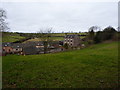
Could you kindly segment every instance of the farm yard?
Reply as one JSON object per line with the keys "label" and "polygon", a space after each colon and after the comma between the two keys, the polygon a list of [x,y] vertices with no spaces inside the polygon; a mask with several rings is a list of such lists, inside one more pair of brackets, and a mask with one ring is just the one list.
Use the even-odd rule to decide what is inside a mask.
{"label": "farm yard", "polygon": [[11,55],[3,56],[3,61],[2,59],[3,67],[3,80],[2,85],[3,83],[3,88],[117,88],[118,86],[118,42],[110,42],[108,43],[104,43],[93,45],[83,49],[79,50],[75,50],[50,54],[32,55],[21,56],[17,55]]}

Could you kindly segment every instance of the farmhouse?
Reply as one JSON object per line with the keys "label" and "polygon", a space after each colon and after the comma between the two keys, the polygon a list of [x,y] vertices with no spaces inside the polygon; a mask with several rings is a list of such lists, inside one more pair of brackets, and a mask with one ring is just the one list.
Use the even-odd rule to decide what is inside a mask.
{"label": "farmhouse", "polygon": [[3,47],[3,52],[6,52],[8,54],[12,53],[13,49],[11,47],[7,46],[5,47]]}
{"label": "farmhouse", "polygon": [[[2,50],[3,48],[2,53],[2,54],[6,55],[7,54],[16,54],[21,55],[19,54],[24,55],[31,55],[44,53],[44,49],[45,49],[42,41],[28,41],[30,42],[22,43],[3,43],[2,47],[3,45]],[[48,46],[47,47],[47,53],[51,53],[63,51],[63,47],[62,49],[60,44],[59,43],[59,42],[53,41],[54,42],[49,42]]]}
{"label": "farmhouse", "polygon": [[13,54],[17,53],[21,54],[23,50],[23,44],[19,43],[16,43],[11,46],[13,48],[12,52]]}
{"label": "farmhouse", "polygon": [[51,53],[63,51],[63,49],[61,49],[61,46],[59,42],[55,41],[54,41],[52,42],[51,42],[49,47],[48,48],[50,53],[51,51]]}
{"label": "farmhouse", "polygon": [[64,45],[66,43],[71,47],[76,47],[80,45],[80,37],[79,36],[75,34],[76,35],[66,35],[64,39]]}
{"label": "farmhouse", "polygon": [[11,43],[7,42],[8,43],[2,43],[2,54],[8,54],[12,53],[13,49],[11,46]]}
{"label": "farmhouse", "polygon": [[41,42],[37,42],[31,41],[29,42],[27,42],[23,44],[23,52],[25,55],[29,55],[38,54],[40,52],[40,48]]}

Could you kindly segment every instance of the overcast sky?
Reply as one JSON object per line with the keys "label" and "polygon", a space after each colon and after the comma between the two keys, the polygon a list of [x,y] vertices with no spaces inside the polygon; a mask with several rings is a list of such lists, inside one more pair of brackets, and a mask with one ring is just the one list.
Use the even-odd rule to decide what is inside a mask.
{"label": "overcast sky", "polygon": [[77,32],[82,31],[80,32],[88,31],[88,28],[95,25],[99,26],[102,28],[104,28],[108,26],[112,26],[116,28],[118,25],[118,3],[116,2],[3,2],[0,4],[0,8],[5,9],[7,12],[7,22],[9,23],[10,31],[17,32],[36,32],[40,30],[38,29],[43,29],[52,27],[54,32],[62,32],[62,31],[66,32],[70,31]]}

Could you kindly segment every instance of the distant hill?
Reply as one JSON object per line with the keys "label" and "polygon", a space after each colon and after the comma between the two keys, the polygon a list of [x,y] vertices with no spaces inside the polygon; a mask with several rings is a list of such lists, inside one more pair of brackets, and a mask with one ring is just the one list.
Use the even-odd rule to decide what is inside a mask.
{"label": "distant hill", "polygon": [[[22,33],[14,32],[16,33],[11,32],[7,32],[3,34],[5,35],[2,37],[2,42],[14,42],[27,38],[31,38],[31,39],[27,41],[39,41],[40,39],[36,38],[40,36],[36,33]],[[52,33],[52,38],[50,39],[57,41],[59,41],[64,40],[64,36],[67,34],[64,33]],[[79,37],[81,38],[85,38],[85,36],[83,36],[88,34],[85,33],[79,33],[77,34],[82,35],[84,35]],[[75,34],[73,33],[66,33],[69,34]]]}

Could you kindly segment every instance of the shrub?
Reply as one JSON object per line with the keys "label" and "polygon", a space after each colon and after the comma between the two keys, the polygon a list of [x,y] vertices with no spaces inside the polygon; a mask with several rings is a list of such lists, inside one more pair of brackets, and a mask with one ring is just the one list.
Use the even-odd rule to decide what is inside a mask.
{"label": "shrub", "polygon": [[68,49],[68,44],[66,43],[62,46],[66,49]]}

